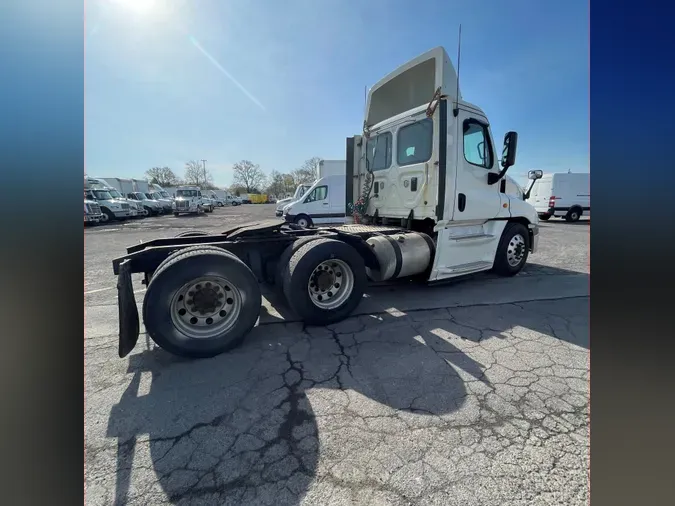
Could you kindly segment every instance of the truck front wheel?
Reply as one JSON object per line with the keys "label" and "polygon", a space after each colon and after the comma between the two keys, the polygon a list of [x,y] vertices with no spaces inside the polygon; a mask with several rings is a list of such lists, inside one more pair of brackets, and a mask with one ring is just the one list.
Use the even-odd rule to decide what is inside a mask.
{"label": "truck front wheel", "polygon": [[529,241],[529,233],[526,227],[520,223],[512,222],[507,224],[502,234],[497,250],[493,267],[493,271],[502,276],[513,276],[521,270],[527,261],[530,246]]}
{"label": "truck front wheel", "polygon": [[312,325],[325,325],[343,320],[350,315],[360,302],[366,287],[367,279],[364,261],[355,249],[346,243],[332,239],[317,239],[304,245],[293,254],[283,271],[283,291],[290,308],[306,323]]}
{"label": "truck front wheel", "polygon": [[233,254],[216,247],[197,246],[179,251],[168,257],[158,268],[152,276],[143,302],[143,319],[148,334],[161,348],[176,355],[195,358],[203,358],[215,356],[238,346],[254,326],[259,316],[262,299],[257,279],[246,265]]}

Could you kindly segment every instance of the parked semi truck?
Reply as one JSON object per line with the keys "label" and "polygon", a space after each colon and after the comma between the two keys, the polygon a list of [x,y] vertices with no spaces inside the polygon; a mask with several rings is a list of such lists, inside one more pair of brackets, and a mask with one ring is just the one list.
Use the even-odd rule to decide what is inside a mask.
{"label": "parked semi truck", "polygon": [[346,140],[345,202],[354,206],[360,222],[310,229],[277,220],[233,225],[215,234],[195,231],[130,246],[126,254],[113,260],[113,269],[118,278],[118,298],[120,321],[119,356],[127,356],[138,341],[140,323],[131,275],[140,272],[147,287],[141,312],[147,334],[161,347],[177,355],[208,358],[238,346],[257,322],[261,306],[261,283],[275,284],[288,306],[307,325],[326,325],[347,318],[361,301],[368,283],[417,276],[431,284],[490,269],[501,276],[514,276],[524,267],[530,253],[535,253],[539,235],[537,212],[529,203],[506,193],[501,182],[516,158],[517,133],[506,133],[500,162],[486,114],[478,106],[462,100],[455,70],[444,49],[439,47],[411,60],[376,83],[368,93],[363,132]]}
{"label": "parked semi truck", "polygon": [[84,223],[87,224],[96,224],[104,220],[104,216],[101,210],[100,205],[96,201],[87,199],[87,193],[85,190],[84,197]]}
{"label": "parked semi truck", "polygon": [[200,187],[196,186],[179,186],[176,191],[176,197],[173,203],[173,214],[177,217],[181,214],[200,214],[204,212],[202,193]]}
{"label": "parked semi truck", "polygon": [[122,220],[137,216],[136,208],[126,199],[113,196],[110,191],[111,189],[102,181],[96,178],[84,177],[84,194],[86,199],[94,201],[98,203],[103,214],[101,221],[106,222],[117,220]]}

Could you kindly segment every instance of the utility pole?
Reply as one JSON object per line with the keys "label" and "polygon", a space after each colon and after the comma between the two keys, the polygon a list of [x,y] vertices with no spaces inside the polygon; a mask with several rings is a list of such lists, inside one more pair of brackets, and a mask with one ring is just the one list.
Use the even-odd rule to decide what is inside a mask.
{"label": "utility pole", "polygon": [[204,185],[206,185],[206,161],[208,161],[204,159],[200,160],[203,162],[204,180]]}

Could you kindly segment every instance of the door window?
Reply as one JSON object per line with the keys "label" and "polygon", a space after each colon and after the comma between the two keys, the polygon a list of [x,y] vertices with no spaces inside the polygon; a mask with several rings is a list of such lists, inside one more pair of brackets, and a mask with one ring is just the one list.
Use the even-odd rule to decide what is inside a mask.
{"label": "door window", "polygon": [[368,139],[366,146],[366,153],[368,168],[372,171],[376,171],[388,169],[391,165],[392,157],[392,136],[391,132],[385,132]]}
{"label": "door window", "polygon": [[430,159],[432,151],[433,137],[433,122],[429,117],[417,122],[400,128],[397,137],[397,162],[399,166],[402,166],[425,162]]}
{"label": "door window", "polygon": [[464,157],[470,164],[486,168],[491,169],[493,165],[493,158],[489,135],[487,127],[475,120],[464,120],[463,131]]}
{"label": "door window", "polygon": [[325,200],[327,196],[327,186],[319,186],[312,190],[309,194],[304,201],[304,203],[308,203],[323,200]]}

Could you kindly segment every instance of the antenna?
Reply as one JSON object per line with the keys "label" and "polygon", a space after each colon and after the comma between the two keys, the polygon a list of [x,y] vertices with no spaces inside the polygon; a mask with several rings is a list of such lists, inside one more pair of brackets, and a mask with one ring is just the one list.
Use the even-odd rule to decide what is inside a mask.
{"label": "antenna", "polygon": [[461,51],[461,23],[459,26],[458,47],[457,62],[457,71],[456,94],[456,105],[453,114],[456,117],[459,111],[459,81],[460,73]]}

